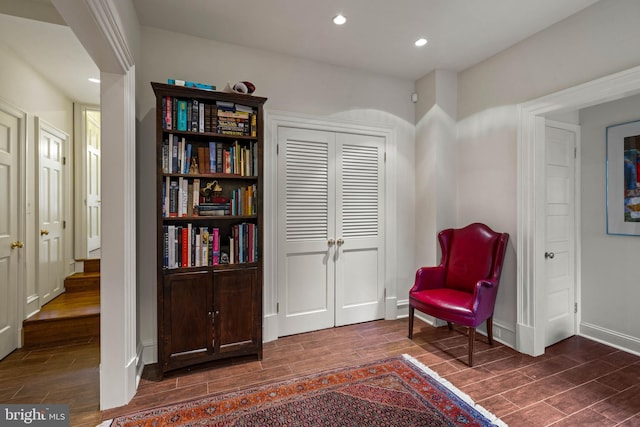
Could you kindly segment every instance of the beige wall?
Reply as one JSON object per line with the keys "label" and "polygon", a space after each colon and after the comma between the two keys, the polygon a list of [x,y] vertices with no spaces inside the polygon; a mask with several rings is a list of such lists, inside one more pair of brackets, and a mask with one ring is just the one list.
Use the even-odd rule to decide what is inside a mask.
{"label": "beige wall", "polygon": [[606,127],[631,121],[640,120],[640,94],[632,97],[587,108],[580,112],[581,136],[581,150],[580,161],[582,174],[581,178],[582,198],[581,196],[582,278],[582,305],[581,330],[595,337],[635,351],[640,353],[640,322],[638,322],[637,307],[640,300],[640,288],[637,284],[637,259],[640,252],[640,236],[606,235],[606,161]]}
{"label": "beige wall", "polygon": [[[638,44],[640,29],[636,22],[640,14],[640,2],[633,0],[602,0],[581,12],[525,40],[485,61],[459,73],[458,84],[457,163],[444,166],[457,168],[457,221],[460,225],[479,220],[498,230],[510,232],[511,238],[493,323],[505,329],[508,335],[516,331],[516,277],[515,252],[517,224],[517,133],[518,119],[517,104],[635,66],[640,64],[640,50]],[[603,310],[613,315],[618,308],[606,305]],[[590,259],[583,259],[583,263],[594,262]]]}
{"label": "beige wall", "polygon": [[[141,40],[141,60],[137,63],[138,169],[138,213],[140,325],[142,343],[148,348],[156,341],[155,286],[156,281],[155,232],[153,221],[148,220],[154,206],[155,166],[153,158],[155,139],[155,101],[150,82],[166,82],[168,77],[214,84],[221,91],[227,82],[233,83],[240,80],[248,80],[257,85],[255,95],[269,98],[264,108],[267,114],[281,112],[308,115],[325,120],[349,121],[392,129],[395,137],[397,180],[396,188],[386,189],[397,197],[397,232],[387,238],[396,240],[397,252],[389,255],[397,261],[397,276],[386,286],[390,292],[397,286],[398,299],[407,299],[414,273],[413,243],[414,239],[414,105],[411,101],[414,85],[414,81],[390,78],[334,66],[155,29],[143,28]],[[273,161],[266,152],[265,162]],[[265,307],[265,314],[270,314],[270,307]],[[269,217],[272,213],[265,212],[265,220]]]}

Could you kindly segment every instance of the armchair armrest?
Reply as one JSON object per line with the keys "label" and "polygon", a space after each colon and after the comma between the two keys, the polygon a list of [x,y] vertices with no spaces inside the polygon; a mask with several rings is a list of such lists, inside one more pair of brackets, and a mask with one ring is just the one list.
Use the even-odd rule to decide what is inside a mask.
{"label": "armchair armrest", "polygon": [[484,279],[477,282],[474,289],[474,307],[473,309],[479,319],[484,319],[492,316],[497,292],[498,281],[496,280]]}
{"label": "armchair armrest", "polygon": [[445,271],[444,266],[436,266],[434,267],[422,267],[417,270],[414,284],[410,292],[417,292],[429,289],[443,288],[444,284]]}

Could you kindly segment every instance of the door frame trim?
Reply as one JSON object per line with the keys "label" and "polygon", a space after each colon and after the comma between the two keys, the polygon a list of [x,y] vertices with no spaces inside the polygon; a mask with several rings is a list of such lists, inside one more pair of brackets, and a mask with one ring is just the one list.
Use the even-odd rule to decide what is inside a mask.
{"label": "door frame trim", "polygon": [[536,224],[537,214],[541,200],[540,196],[544,183],[544,170],[540,164],[541,147],[544,140],[544,115],[551,113],[563,113],[619,99],[640,93],[640,66],[607,76],[523,103],[518,105],[517,144],[517,231],[516,245],[517,303],[516,348],[520,352],[535,356],[544,354],[544,288],[535,284],[540,283],[543,272],[543,237],[540,227]]}
{"label": "door frame trim", "polygon": [[310,115],[280,111],[265,111],[266,124],[264,144],[264,221],[265,225],[264,236],[264,308],[264,327],[263,338],[265,342],[278,339],[277,286],[277,207],[275,203],[277,199],[277,155],[278,127],[284,127],[377,136],[384,138],[384,147],[386,155],[385,170],[385,202],[384,206],[385,224],[385,269],[385,319],[395,319],[397,315],[397,276],[396,272],[397,260],[392,254],[396,254],[397,241],[396,222],[397,215],[396,168],[396,133],[394,129],[373,125],[369,123],[334,119],[330,120]]}

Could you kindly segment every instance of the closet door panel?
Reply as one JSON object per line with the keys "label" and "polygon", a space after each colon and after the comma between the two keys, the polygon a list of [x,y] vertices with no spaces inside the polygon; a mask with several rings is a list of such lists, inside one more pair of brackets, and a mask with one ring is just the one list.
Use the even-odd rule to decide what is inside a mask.
{"label": "closet door panel", "polygon": [[333,327],[335,302],[334,283],[334,245],[330,244],[335,228],[335,179],[331,162],[335,145],[335,135],[329,132],[281,127],[278,131],[278,298],[279,305],[278,320],[279,336]]}
{"label": "closet door panel", "polygon": [[336,232],[337,240],[335,257],[336,273],[336,326],[384,318],[384,241],[383,237],[384,175],[384,139],[380,137],[340,133],[336,137]]}

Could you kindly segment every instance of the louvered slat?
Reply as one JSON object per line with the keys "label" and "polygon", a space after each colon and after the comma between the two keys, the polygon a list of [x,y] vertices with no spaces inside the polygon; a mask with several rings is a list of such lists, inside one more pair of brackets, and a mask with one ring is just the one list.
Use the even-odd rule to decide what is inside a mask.
{"label": "louvered slat", "polygon": [[378,184],[379,180],[378,162],[379,156],[378,148],[374,147],[344,144],[342,148],[342,229],[342,234],[345,238],[354,237],[378,237],[379,196]]}
{"label": "louvered slat", "polygon": [[316,143],[302,142],[290,140],[287,144],[286,151],[286,236],[288,241],[314,239],[325,239],[327,235],[328,219],[328,181],[329,177],[328,164],[328,145],[324,143]]}

